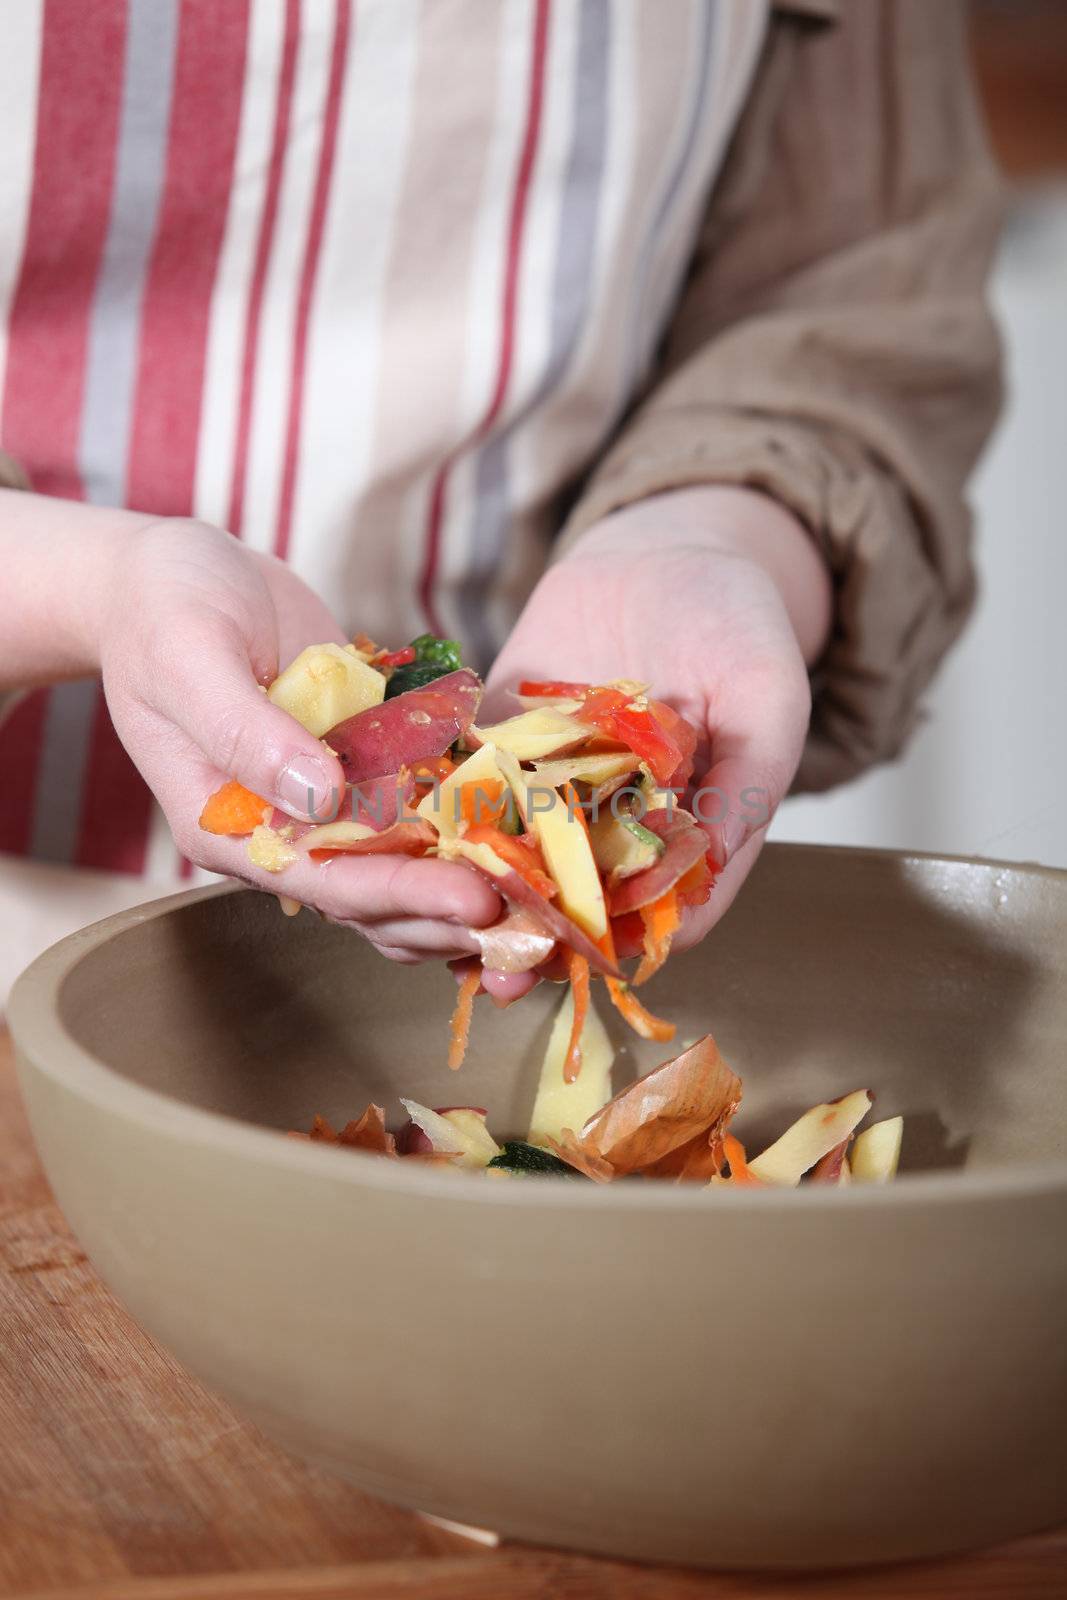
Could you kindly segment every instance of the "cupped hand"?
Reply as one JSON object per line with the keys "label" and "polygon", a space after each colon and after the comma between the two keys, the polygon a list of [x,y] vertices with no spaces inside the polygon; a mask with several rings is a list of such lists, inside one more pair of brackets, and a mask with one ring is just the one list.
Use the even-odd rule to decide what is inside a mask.
{"label": "cupped hand", "polygon": [[[811,706],[808,669],[824,648],[830,617],[830,579],[812,538],[788,511],[760,493],[743,489],[703,487],[660,496],[615,513],[590,529],[538,584],[488,678],[492,715],[507,715],[508,691],[524,678],[600,683],[621,677],[649,684],[653,697],[667,702],[694,724],[700,734],[695,781],[686,800],[707,828],[716,856],[724,865],[707,905],[687,912],[675,946],[682,949],[700,939],[729,907],[758,855],[775,809],[789,788],[805,741]],[[515,998],[531,981],[492,975],[487,984],[499,998]]]}
{"label": "cupped hand", "polygon": [[340,767],[316,739],[262,693],[281,668],[310,643],[344,642],[344,634],[326,606],[280,561],[252,552],[218,529],[197,522],[169,521],[150,525],[122,542],[99,621],[98,651],[107,701],[117,732],[158,800],[182,852],[198,865],[283,894],[364,933],[383,954],[400,961],[459,957],[478,948],[468,929],[490,924],[500,913],[499,897],[481,880],[459,864],[388,856],[335,858],[325,866],[302,859],[278,875],[252,867],[243,841],[204,833],[197,823],[206,798],[231,777],[300,821],[333,816],[345,782]]}

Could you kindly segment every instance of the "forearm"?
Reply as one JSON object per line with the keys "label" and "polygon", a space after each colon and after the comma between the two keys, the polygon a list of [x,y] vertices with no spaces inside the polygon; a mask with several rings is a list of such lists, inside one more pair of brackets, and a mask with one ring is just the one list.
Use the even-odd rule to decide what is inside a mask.
{"label": "forearm", "polygon": [[[615,508],[685,484],[736,484],[761,489],[795,512],[833,571],[834,618],[798,779],[800,789],[824,790],[900,753],[918,720],[923,691],[970,611],[975,585],[964,484],[997,412],[999,349],[983,294],[1003,208],[1003,188],[990,160],[966,56],[963,0],[873,0],[843,7],[833,28],[802,27],[782,14],[770,29],[762,64],[715,189],[653,387],[588,479],[561,538],[575,541]],[[937,129],[937,138],[916,138],[918,128]]]}
{"label": "forearm", "polygon": [[123,543],[154,519],[141,514],[81,504],[0,488],[0,559],[5,605],[0,640],[0,690],[25,687],[87,675],[99,669],[99,626]]}
{"label": "forearm", "polygon": [[570,546],[566,559],[594,555],[600,550],[626,545],[645,553],[671,545],[697,548],[747,560],[759,567],[771,578],[780,593],[806,664],[811,667],[822,654],[828,638],[832,613],[832,584],[827,566],[811,535],[788,509],[769,496],[744,488],[710,485],[680,489],[635,502],[600,520]]}

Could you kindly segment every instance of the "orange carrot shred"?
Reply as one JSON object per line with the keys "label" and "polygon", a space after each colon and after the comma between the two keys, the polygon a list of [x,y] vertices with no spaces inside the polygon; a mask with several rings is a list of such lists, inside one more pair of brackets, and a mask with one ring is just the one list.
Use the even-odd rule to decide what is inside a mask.
{"label": "orange carrot shred", "polygon": [[635,986],[643,984],[662,967],[669,953],[673,936],[681,924],[677,891],[672,887],[653,903],[641,909],[641,915],[644,926],[644,953],[633,980]]}
{"label": "orange carrot shred", "polygon": [[199,819],[199,827],[213,834],[234,836],[251,834],[255,828],[266,821],[273,809],[271,803],[254,794],[235,780],[230,780],[208,798]]}
{"label": "orange carrot shred", "polygon": [[506,865],[513,868],[545,899],[554,898],[558,893],[558,888],[545,869],[545,862],[540,848],[528,833],[517,837],[506,834],[498,826],[481,823],[468,824],[464,837],[468,843],[487,843]]}
{"label": "orange carrot shred", "polygon": [[460,984],[456,1003],[451,1020],[448,1065],[451,1070],[458,1070],[464,1059],[467,1048],[475,997],[481,984],[481,968],[476,966],[465,973]]}
{"label": "orange carrot shred", "polygon": [[608,977],[606,981],[612,1003],[631,1028],[643,1038],[664,1042],[671,1040],[677,1031],[675,1025],[653,1015],[643,1006],[627,983]]}
{"label": "orange carrot shred", "polygon": [[460,819],[470,824],[497,824],[503,817],[507,808],[507,797],[503,794],[504,786],[502,780],[483,780],[464,783],[460,789]]}
{"label": "orange carrot shred", "polygon": [[[613,978],[605,978],[612,1003],[632,1029],[642,1037],[663,1042],[668,1041],[675,1036],[676,1026],[656,1017],[645,1008],[633,993],[629,984]],[[602,954],[614,964],[616,956],[610,920],[606,931],[596,943]]]}
{"label": "orange carrot shred", "polygon": [[582,1065],[581,1037],[588,1014],[590,1001],[590,969],[588,959],[574,951],[568,951],[569,975],[574,1004],[573,1023],[563,1073],[564,1081],[569,1084],[577,1079]]}
{"label": "orange carrot shred", "polygon": [[760,1179],[752,1172],[747,1162],[745,1149],[737,1137],[727,1132],[723,1138],[723,1152],[729,1164],[731,1181],[741,1186],[763,1186]]}

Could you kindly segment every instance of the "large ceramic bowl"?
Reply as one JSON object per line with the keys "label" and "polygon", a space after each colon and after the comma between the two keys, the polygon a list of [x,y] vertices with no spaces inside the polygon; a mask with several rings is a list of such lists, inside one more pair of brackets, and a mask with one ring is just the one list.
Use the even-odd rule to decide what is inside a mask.
{"label": "large ceramic bowl", "polygon": [[[555,992],[546,987],[506,1013],[478,1005],[470,1058],[457,1078],[443,1067],[453,981],[444,970],[390,967],[354,936],[247,891],[199,891],[114,917],[59,944],[22,976],[10,1006],[25,1094],[45,1165],[67,1216],[104,1278],[178,1358],[286,1446],[387,1499],[526,1539],[628,1556],[731,1566],[844,1564],[916,1556],[1000,1540],[1059,1520],[1067,1474],[1063,1327],[1067,1190],[1063,1143],[1067,1025],[1067,873],[954,860],[788,846],[768,848],[740,902],[702,948],[671,961],[649,998],[679,1022],[683,1042],[711,1028],[747,1087],[740,1125],[756,1145],[809,1103],[863,1085],[876,1089],[880,1114],[905,1113],[905,1174],[893,1187],[737,1193],[635,1181],[606,1188],[554,1179],[496,1183],[281,1137],[319,1112],[341,1122],[375,1098],[398,1113],[397,1096],[485,1105],[495,1131],[524,1130]],[[619,1080],[669,1053],[625,1040]]]}

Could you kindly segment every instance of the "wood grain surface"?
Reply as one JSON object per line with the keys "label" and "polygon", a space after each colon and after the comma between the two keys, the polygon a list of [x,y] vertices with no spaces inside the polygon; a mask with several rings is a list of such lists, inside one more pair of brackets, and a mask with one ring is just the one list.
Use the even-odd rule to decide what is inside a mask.
{"label": "wood grain surface", "polygon": [[789,1575],[714,1575],[627,1565],[517,1546],[489,1549],[376,1500],[287,1457],[187,1375],[137,1327],[100,1283],[62,1220],[37,1161],[17,1091],[9,1041],[0,1029],[0,1596],[52,1600],[399,1600],[766,1600],[882,1600],[905,1595],[920,1600],[1023,1600],[1067,1594],[1067,1534],[1051,1535],[951,1561],[838,1574]]}

